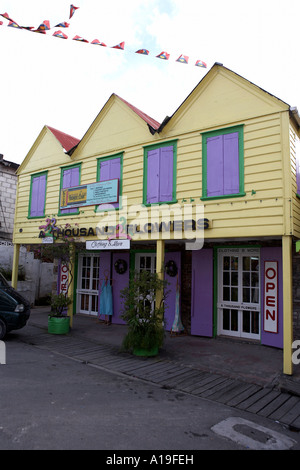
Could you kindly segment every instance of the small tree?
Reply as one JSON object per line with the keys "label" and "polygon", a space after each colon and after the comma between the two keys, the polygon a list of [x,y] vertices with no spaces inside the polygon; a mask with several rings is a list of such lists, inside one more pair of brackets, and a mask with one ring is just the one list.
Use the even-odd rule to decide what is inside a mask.
{"label": "small tree", "polygon": [[[65,230],[71,228],[71,224],[66,224],[64,227],[56,226],[53,231],[47,232],[47,236],[51,235],[53,239],[53,243],[41,244],[38,250],[36,250],[36,254],[39,258],[53,261],[57,259],[68,266],[68,274],[69,276],[67,285],[64,293],[52,294],[50,302],[52,312],[51,315],[56,316],[62,316],[65,309],[73,302],[68,295],[70,286],[73,281],[74,275],[74,244],[76,240],[74,237],[64,236]],[[80,244],[77,249],[82,249]],[[44,229],[44,226],[39,227]]]}
{"label": "small tree", "polygon": [[[156,273],[146,271],[135,272],[130,281],[129,286],[121,291],[121,297],[123,300],[123,310],[122,317],[126,322],[128,326],[128,331],[123,342],[123,346],[125,350],[138,349],[150,350],[153,348],[158,348],[162,346],[164,338],[164,329],[163,325],[164,311],[164,301],[167,295],[166,289],[167,281],[161,280]],[[163,292],[163,296],[160,305],[156,305],[156,295],[159,291]]]}

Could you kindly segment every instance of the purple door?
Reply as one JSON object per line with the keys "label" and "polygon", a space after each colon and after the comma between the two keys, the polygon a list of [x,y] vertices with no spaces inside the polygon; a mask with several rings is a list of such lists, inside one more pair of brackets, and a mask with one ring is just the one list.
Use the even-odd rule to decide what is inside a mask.
{"label": "purple door", "polygon": [[191,323],[191,334],[196,335],[209,337],[213,337],[213,249],[203,249],[192,252],[192,288]]}

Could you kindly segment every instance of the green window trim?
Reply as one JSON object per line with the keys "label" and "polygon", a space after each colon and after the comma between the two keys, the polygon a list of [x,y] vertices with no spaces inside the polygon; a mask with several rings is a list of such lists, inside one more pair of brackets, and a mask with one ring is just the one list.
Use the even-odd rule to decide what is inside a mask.
{"label": "green window trim", "polygon": [[[246,193],[244,189],[244,124],[235,126],[202,133],[202,195],[201,200],[207,201],[211,200],[220,199],[224,199],[240,197],[244,197]],[[234,133],[237,132],[238,134],[239,146],[239,192],[227,195],[213,196],[207,196],[207,138]]]}
{"label": "green window trim", "polygon": [[[172,204],[179,202],[176,198],[177,178],[177,143],[178,139],[175,140],[167,141],[166,142],[143,146],[144,152],[144,156],[143,179],[143,206],[149,207],[153,205]],[[167,147],[169,146],[173,146],[173,183],[172,196],[172,200],[168,201],[164,201],[155,203],[147,203],[147,181],[148,159],[148,151],[158,149],[163,147]]]}
{"label": "green window trim", "polygon": [[59,204],[58,213],[57,215],[61,217],[66,217],[78,215],[80,212],[78,207],[76,213],[75,211],[71,213],[62,213],[60,207],[60,201],[61,191],[63,183],[63,172],[66,170],[79,167],[79,181],[78,186],[80,185],[81,179],[81,163],[76,163],[78,164],[74,164],[65,166],[61,166],[60,184],[59,193]]}
{"label": "green window trim", "polygon": [[[48,170],[44,171],[37,173],[31,175],[30,186],[29,203],[28,210],[28,214],[27,218],[30,219],[41,219],[45,217],[45,213],[46,199],[47,186]],[[43,215],[39,216],[30,216],[31,211],[32,195],[32,187],[33,179],[40,176],[44,175],[46,176],[45,185],[45,201]]]}
{"label": "green window trim", "polygon": [[98,157],[97,160],[97,182],[101,181],[100,180],[100,166],[101,162],[120,158],[120,170],[119,191],[119,206],[118,208],[114,208],[99,210],[100,205],[96,205],[94,211],[95,212],[104,212],[116,210],[122,210],[122,206],[123,184],[123,157],[124,153],[123,151],[116,154],[114,154],[110,156],[102,157]]}

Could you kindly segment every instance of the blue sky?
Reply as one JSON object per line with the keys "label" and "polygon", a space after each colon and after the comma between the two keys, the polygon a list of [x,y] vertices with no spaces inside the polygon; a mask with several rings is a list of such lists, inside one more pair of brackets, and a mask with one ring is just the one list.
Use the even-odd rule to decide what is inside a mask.
{"label": "blue sky", "polygon": [[[70,39],[65,40],[51,36],[56,28],[46,35],[32,33],[7,27],[7,21],[0,28],[1,59],[2,63],[0,78],[1,89],[0,150],[5,159],[21,163],[43,127],[46,124],[79,138],[83,136],[112,93],[116,93],[160,122],[168,115],[172,114],[204,76],[215,62],[219,62],[291,105],[300,108],[300,90],[299,81],[300,63],[297,40],[299,28],[300,10],[300,0],[226,0],[215,0],[211,2],[199,0],[113,0],[106,2],[95,0],[78,0],[73,3],[79,8],[69,21],[70,0],[2,0],[0,13],[8,13],[19,25],[36,27],[45,20],[49,20],[51,27],[62,21],[70,22],[70,27],[62,30]],[[71,40],[76,34],[90,41],[96,38],[110,46],[105,48]],[[175,61],[182,54],[189,56],[189,65],[180,64]],[[168,62],[155,57],[163,50],[171,54]],[[207,63],[207,70],[193,66],[198,58]],[[150,56],[134,54],[140,47],[150,50]],[[111,48],[125,40],[125,51]]]}

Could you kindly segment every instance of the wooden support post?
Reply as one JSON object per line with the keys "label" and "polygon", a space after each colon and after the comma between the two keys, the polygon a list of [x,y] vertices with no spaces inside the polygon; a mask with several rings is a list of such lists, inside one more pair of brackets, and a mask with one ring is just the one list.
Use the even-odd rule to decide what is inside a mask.
{"label": "wooden support post", "polygon": [[[159,279],[164,280],[164,260],[165,248],[165,244],[164,240],[157,240],[156,253],[156,271],[159,278]],[[156,293],[156,304],[158,307],[161,303],[163,296],[163,292],[161,291]]]}
{"label": "wooden support post", "polygon": [[292,291],[292,236],[282,236],[282,253],[283,275],[283,373],[289,375],[293,374],[292,354],[293,332],[293,314]]}
{"label": "wooden support post", "polygon": [[19,260],[20,244],[15,244],[14,247],[13,261],[12,272],[12,282],[11,284],[13,288],[17,289],[18,274]]}

